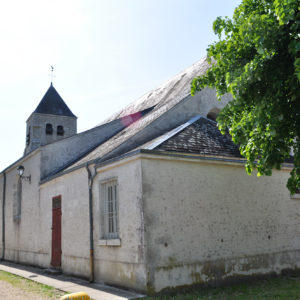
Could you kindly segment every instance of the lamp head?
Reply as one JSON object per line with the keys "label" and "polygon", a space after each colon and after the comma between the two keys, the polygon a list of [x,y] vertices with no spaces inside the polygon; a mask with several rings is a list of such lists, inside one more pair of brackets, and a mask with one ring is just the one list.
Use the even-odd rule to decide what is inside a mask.
{"label": "lamp head", "polygon": [[25,167],[21,165],[17,168],[17,172],[20,177],[22,177],[24,173],[25,168],[23,168]]}

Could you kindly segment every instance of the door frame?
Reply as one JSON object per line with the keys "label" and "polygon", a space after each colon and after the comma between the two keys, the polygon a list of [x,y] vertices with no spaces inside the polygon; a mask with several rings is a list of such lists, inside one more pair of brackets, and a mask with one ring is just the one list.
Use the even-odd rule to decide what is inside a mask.
{"label": "door frame", "polygon": [[51,231],[52,229],[51,246],[51,265],[54,267],[61,267],[62,249],[62,241],[61,237],[62,229],[62,221],[61,200],[61,195],[57,195],[59,196],[52,197],[52,224]]}

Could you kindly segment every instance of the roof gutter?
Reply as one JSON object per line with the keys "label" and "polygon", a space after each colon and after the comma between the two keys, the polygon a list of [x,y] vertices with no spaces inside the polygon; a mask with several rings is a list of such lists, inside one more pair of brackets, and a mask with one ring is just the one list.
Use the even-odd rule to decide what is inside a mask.
{"label": "roof gutter", "polygon": [[[185,153],[161,151],[157,150],[142,149],[138,149],[120,155],[109,159],[101,158],[102,159],[97,158],[91,160],[86,163],[83,163],[77,166],[60,172],[50,176],[40,181],[40,185],[46,183],[56,178],[63,176],[79,169],[83,168],[87,165],[94,164],[96,168],[104,166],[138,154],[147,154],[165,157],[184,159],[189,159],[201,161],[208,161],[243,165],[246,163],[246,159],[242,157],[238,158],[239,157],[230,157],[209,155],[197,154],[193,154],[195,155]],[[282,167],[290,169],[294,167],[292,163],[283,163]]]}

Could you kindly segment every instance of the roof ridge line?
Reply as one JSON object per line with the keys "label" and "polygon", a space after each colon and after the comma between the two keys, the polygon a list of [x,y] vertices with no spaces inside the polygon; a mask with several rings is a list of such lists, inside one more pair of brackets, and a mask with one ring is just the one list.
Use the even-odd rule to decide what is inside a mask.
{"label": "roof ridge line", "polygon": [[151,150],[152,150],[167,140],[183,130],[184,129],[200,119],[200,118],[204,118],[200,115],[196,115],[196,116],[192,118],[188,121],[180,125],[179,126],[163,135],[160,139],[154,142],[144,149]]}

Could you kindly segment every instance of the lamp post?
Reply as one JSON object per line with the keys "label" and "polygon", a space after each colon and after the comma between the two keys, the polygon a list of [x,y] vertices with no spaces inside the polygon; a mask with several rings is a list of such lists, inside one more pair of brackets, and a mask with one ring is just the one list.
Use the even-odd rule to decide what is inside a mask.
{"label": "lamp post", "polygon": [[31,182],[31,175],[27,176],[24,176],[25,168],[25,167],[21,165],[17,168],[17,172],[20,178],[21,179],[29,182],[30,184]]}

